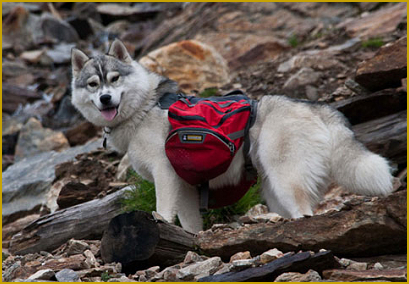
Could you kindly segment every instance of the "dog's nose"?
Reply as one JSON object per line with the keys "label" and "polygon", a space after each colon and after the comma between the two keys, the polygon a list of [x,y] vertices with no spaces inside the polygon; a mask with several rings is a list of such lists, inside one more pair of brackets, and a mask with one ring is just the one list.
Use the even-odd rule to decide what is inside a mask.
{"label": "dog's nose", "polygon": [[101,103],[105,105],[109,104],[111,101],[111,95],[105,94],[101,96],[100,99]]}

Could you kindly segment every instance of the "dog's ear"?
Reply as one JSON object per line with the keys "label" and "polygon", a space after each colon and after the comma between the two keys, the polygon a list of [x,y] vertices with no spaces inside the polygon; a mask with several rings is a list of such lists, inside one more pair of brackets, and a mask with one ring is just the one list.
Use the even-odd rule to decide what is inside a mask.
{"label": "dog's ear", "polygon": [[130,64],[132,61],[132,59],[127,50],[125,46],[119,39],[115,39],[113,43],[111,45],[108,52],[108,55],[110,55],[116,58],[125,63],[126,63]]}
{"label": "dog's ear", "polygon": [[78,77],[77,76],[84,66],[85,64],[89,59],[89,57],[84,53],[78,49],[76,48],[72,48],[71,53],[72,72],[74,77]]}

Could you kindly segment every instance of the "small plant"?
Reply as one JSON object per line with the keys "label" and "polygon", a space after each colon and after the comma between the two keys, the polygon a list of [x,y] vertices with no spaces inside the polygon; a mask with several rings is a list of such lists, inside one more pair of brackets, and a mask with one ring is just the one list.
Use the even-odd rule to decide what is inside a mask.
{"label": "small plant", "polygon": [[199,97],[206,98],[213,96],[215,96],[217,94],[218,90],[217,88],[208,88],[206,89],[200,93],[199,92]]}
{"label": "small plant", "polygon": [[129,170],[127,174],[127,182],[131,183],[135,185],[134,189],[126,193],[125,197],[122,201],[123,211],[128,212],[139,210],[151,212],[156,210],[156,203],[155,188],[153,184],[139,176],[135,171]]}
{"label": "small plant", "polygon": [[114,277],[107,272],[109,271],[106,271],[101,274],[101,279],[103,282],[107,282],[107,281],[112,278]]}
{"label": "small plant", "polygon": [[296,35],[292,34],[288,39],[288,43],[294,48],[298,46],[299,45],[299,41]]}
{"label": "small plant", "polygon": [[384,45],[384,43],[382,39],[380,38],[373,38],[362,42],[362,47],[367,48],[378,48]]}

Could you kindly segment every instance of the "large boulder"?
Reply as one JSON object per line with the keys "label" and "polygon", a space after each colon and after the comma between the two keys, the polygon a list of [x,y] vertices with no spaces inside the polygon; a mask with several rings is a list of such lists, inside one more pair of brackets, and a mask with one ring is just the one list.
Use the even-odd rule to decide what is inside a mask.
{"label": "large boulder", "polygon": [[55,178],[55,165],[74,159],[76,155],[93,150],[102,144],[100,140],[87,143],[85,146],[74,147],[62,152],[49,151],[27,158],[25,158],[11,166],[2,174],[2,213],[3,225],[31,213],[38,212],[42,206],[47,203],[47,195]]}
{"label": "large boulder", "polygon": [[228,66],[225,59],[212,47],[195,40],[187,40],[168,45],[151,52],[141,59],[140,63],[151,70],[178,82],[181,89],[186,92],[193,90],[202,90],[213,87],[220,87],[230,82]]}

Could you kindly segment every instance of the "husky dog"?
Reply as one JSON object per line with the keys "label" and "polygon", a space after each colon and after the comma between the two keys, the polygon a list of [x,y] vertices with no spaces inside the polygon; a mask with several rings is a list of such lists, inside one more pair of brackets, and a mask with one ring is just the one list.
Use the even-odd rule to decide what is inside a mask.
{"label": "husky dog", "polygon": [[[256,122],[249,132],[251,144],[249,154],[252,162],[262,180],[263,195],[270,210],[276,212],[285,217],[295,218],[313,214],[313,209],[327,189],[332,180],[352,192],[369,195],[386,195],[392,191],[392,177],[388,163],[384,158],[367,150],[354,136],[342,114],[328,106],[295,101],[282,96],[263,96],[259,102]],[[149,71],[132,59],[122,42],[115,40],[110,46],[108,54],[90,58],[78,49],[72,49],[72,103],[88,120],[98,126],[108,127],[111,131],[107,141],[119,151],[128,153],[133,168],[144,178],[153,182],[155,186],[157,211],[168,221],[172,222],[177,214],[183,227],[189,231],[196,232],[202,229],[202,222],[199,210],[199,194],[197,190],[179,177],[172,167],[165,153],[164,146],[170,127],[167,116],[167,111],[160,108],[157,103],[160,97],[167,92],[177,92],[178,88],[175,82]],[[210,181],[210,188],[217,188],[227,185],[234,185],[239,182],[244,171],[244,156],[241,148],[234,158],[227,172]]]}

